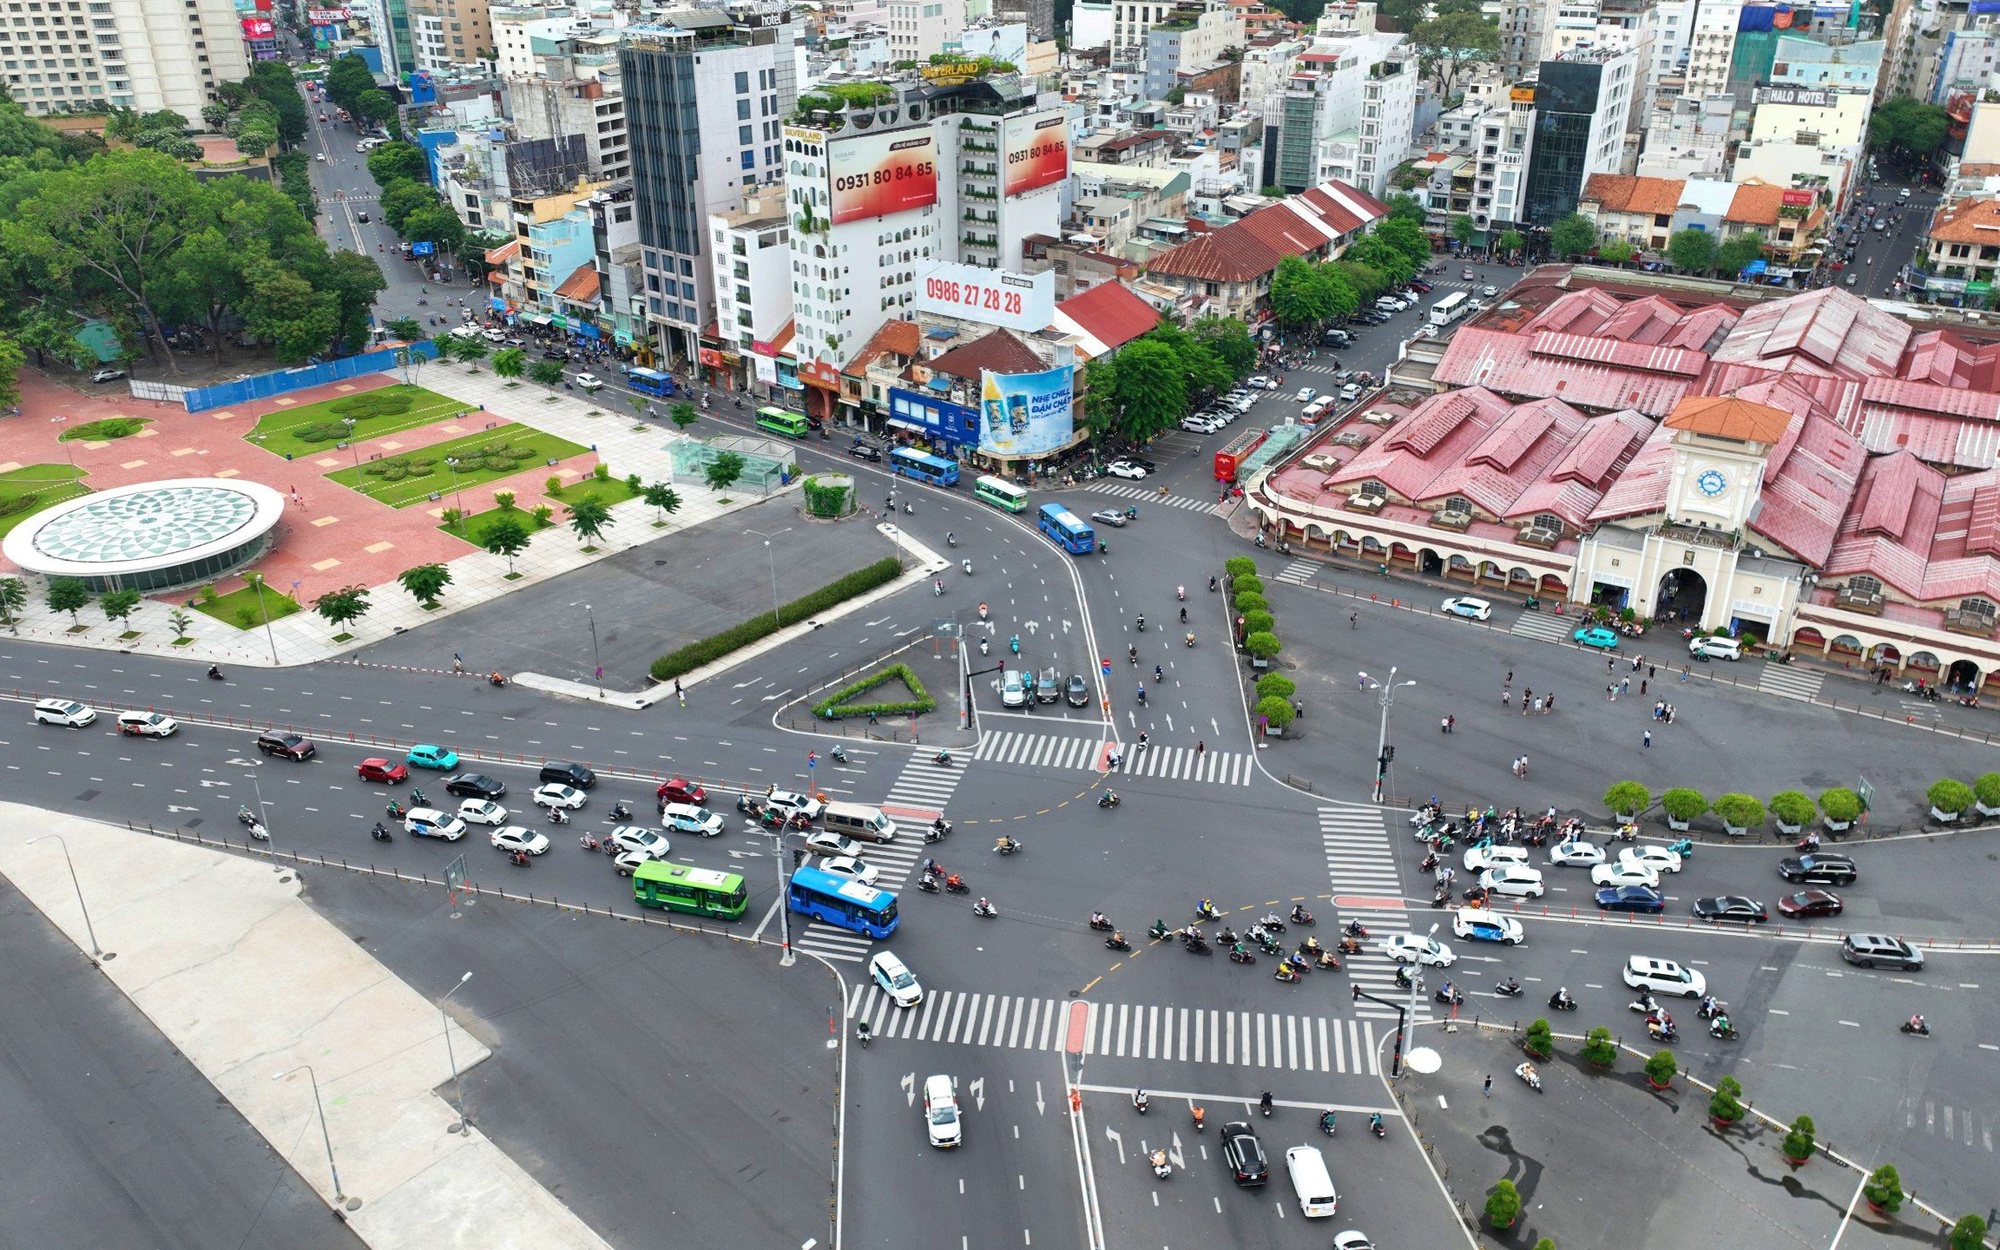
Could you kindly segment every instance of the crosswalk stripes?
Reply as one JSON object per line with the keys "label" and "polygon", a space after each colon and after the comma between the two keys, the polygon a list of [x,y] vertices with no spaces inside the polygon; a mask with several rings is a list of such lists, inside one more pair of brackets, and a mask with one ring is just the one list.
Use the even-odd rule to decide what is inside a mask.
{"label": "crosswalk stripes", "polygon": [[1540,641],[1559,642],[1569,637],[1571,632],[1567,618],[1531,611],[1522,613],[1509,632]]}
{"label": "crosswalk stripes", "polygon": [[1060,1051],[1068,1042],[1073,1001],[1085,1010],[1084,1053],[1089,1056],[1149,1059],[1336,1073],[1379,1075],[1373,1020],[1271,1013],[930,990],[918,1006],[898,1009],[872,981],[855,986],[849,993],[846,1018],[868,1020],[874,1037],[1042,1051]]}
{"label": "crosswalk stripes", "polygon": [[1942,1137],[1976,1150],[1982,1149],[1989,1153],[1995,1152],[1993,1119],[1975,1109],[1954,1106],[1926,1099],[1920,1109],[1913,1101],[1906,1110],[1906,1130],[1915,1130],[1921,1114],[1925,1133],[1934,1137]]}
{"label": "crosswalk stripes", "polygon": [[1254,772],[1255,758],[1247,753],[1220,751],[1199,752],[1192,748],[1150,745],[1143,748],[1127,744],[1120,762],[1113,771],[1124,775],[1245,786],[1250,785]]}
{"label": "crosswalk stripes", "polygon": [[1214,501],[1175,495],[1160,496],[1157,490],[1122,482],[1106,481],[1095,481],[1085,485],[1085,489],[1102,494],[1186,510],[1213,513],[1219,507]]}
{"label": "crosswalk stripes", "polygon": [[1757,684],[1760,691],[1786,697],[1809,701],[1816,697],[1824,681],[1824,673],[1810,669],[1801,669],[1765,662]]}
{"label": "crosswalk stripes", "polygon": [[1278,573],[1275,580],[1280,582],[1301,585],[1307,584],[1316,578],[1322,567],[1318,562],[1306,559],[1295,559]]}
{"label": "crosswalk stripes", "polygon": [[1001,731],[984,735],[974,753],[974,760],[1064,769],[1095,769],[1105,743],[1102,737],[1081,737],[1057,734],[1043,734],[1020,731]]}
{"label": "crosswalk stripes", "polygon": [[[1381,810],[1328,806],[1318,810],[1320,834],[1328,869],[1331,893],[1336,899],[1361,897],[1391,901],[1391,908],[1346,907],[1337,911],[1340,925],[1357,918],[1370,930],[1362,953],[1348,956],[1343,962],[1351,981],[1365,992],[1397,1000],[1407,992],[1394,985],[1395,964],[1380,952],[1380,943],[1391,935],[1408,931],[1407,913],[1401,909],[1402,892],[1392,837]],[[1395,1018],[1394,1010],[1364,1001],[1356,1002],[1356,1015],[1373,1019]],[[1419,1018],[1428,1014],[1420,1005]]]}
{"label": "crosswalk stripes", "polygon": [[[935,765],[928,753],[913,753],[886,796],[882,806],[898,805],[943,813],[957,786],[963,770]],[[902,891],[924,857],[923,828],[911,826],[913,822],[901,821],[904,827],[895,843],[869,843],[862,847],[862,858],[877,869],[875,885],[892,893]],[[814,920],[793,938],[795,947],[832,959],[853,962],[866,960],[873,939]]]}

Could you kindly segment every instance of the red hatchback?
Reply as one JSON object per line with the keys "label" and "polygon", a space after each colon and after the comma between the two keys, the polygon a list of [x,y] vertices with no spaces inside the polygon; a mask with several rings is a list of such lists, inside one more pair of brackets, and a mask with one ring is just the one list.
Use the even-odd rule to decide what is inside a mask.
{"label": "red hatchback", "polygon": [[657,788],[656,797],[661,804],[677,803],[701,806],[706,804],[707,796],[705,789],[698,784],[692,784],[679,777],[664,782]]}
{"label": "red hatchback", "polygon": [[360,762],[357,767],[357,774],[362,780],[398,784],[408,779],[408,768],[401,762],[394,762],[385,758],[368,758]]}

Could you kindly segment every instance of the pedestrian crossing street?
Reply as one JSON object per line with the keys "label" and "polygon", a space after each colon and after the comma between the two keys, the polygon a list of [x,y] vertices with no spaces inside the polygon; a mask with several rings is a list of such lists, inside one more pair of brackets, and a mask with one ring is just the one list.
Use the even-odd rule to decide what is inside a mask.
{"label": "pedestrian crossing street", "polygon": [[[954,794],[963,772],[961,766],[945,767],[932,763],[930,752],[921,750],[911,755],[880,806],[900,825],[896,841],[887,844],[871,843],[864,848],[864,859],[878,870],[875,886],[899,894],[910,881],[926,854],[923,833],[933,815],[942,813]],[[874,942],[866,936],[812,920],[794,938],[794,947],[832,959],[850,962],[865,961]]]}
{"label": "pedestrian crossing street", "polygon": [[868,1020],[875,1037],[1051,1052],[1066,1047],[1074,1006],[1085,1010],[1084,1053],[1090,1056],[1147,1059],[1322,1072],[1379,1075],[1374,1027],[1370,1020],[1265,1012],[1236,1011],[930,990],[917,1007],[897,1009],[878,986],[869,981],[850,990],[846,1018]]}
{"label": "pedestrian crossing street", "polygon": [[1824,674],[1816,670],[1765,662],[1757,684],[1760,691],[1780,696],[1808,701],[1816,697],[1824,681]]}
{"label": "pedestrian crossing street", "polygon": [[[1141,748],[1130,742],[1118,745],[1123,757],[1110,771],[1116,775],[1190,781],[1233,786],[1250,785],[1255,767],[1255,757],[1248,753],[1150,745]],[[1104,739],[1008,730],[985,734],[974,754],[975,760],[1035,767],[1096,770],[1105,753]]]}
{"label": "pedestrian crossing street", "polygon": [[1544,612],[1528,611],[1521,614],[1512,627],[1510,633],[1540,641],[1559,642],[1568,640],[1573,632],[1567,617]]}
{"label": "pedestrian crossing street", "polygon": [[[1334,898],[1381,900],[1385,907],[1336,906],[1333,910],[1337,925],[1332,932],[1334,942],[1348,920],[1359,919],[1369,932],[1361,954],[1342,957],[1350,982],[1365,992],[1402,1002],[1409,992],[1394,985],[1395,964],[1378,952],[1382,940],[1409,931],[1408,913],[1404,910],[1393,837],[1382,811],[1366,807],[1320,807],[1317,818],[1329,875],[1330,892]],[[1363,1019],[1394,1019],[1394,1009],[1357,999],[1354,1012]],[[1417,1010],[1419,1020],[1429,1018],[1429,999],[1422,999]]]}
{"label": "pedestrian crossing street", "polygon": [[1097,493],[1144,503],[1212,514],[1220,509],[1215,501],[1175,495],[1160,496],[1157,488],[1150,488],[1117,479],[1102,479],[1086,483],[1084,489]]}

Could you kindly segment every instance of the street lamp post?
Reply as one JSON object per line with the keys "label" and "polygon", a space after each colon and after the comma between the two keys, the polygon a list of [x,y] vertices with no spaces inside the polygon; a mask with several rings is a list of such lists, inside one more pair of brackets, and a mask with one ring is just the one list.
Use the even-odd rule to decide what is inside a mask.
{"label": "street lamp post", "polygon": [[60,834],[45,834],[28,840],[25,844],[31,846],[42,840],[52,839],[57,841],[62,848],[85,924],[94,964],[115,956],[105,954],[99,947],[72,860],[67,848],[66,840]]}
{"label": "street lamp post", "polygon": [[359,469],[358,448],[353,439],[353,433],[357,422],[356,418],[346,417],[341,419],[346,429],[348,446],[353,457],[355,466]]}
{"label": "street lamp post", "polygon": [[774,607],[774,626],[782,626],[775,572],[775,553],[772,540],[776,537],[790,531],[790,526],[768,535],[750,528],[744,531],[762,539],[767,550]]}
{"label": "street lamp post", "polygon": [[459,477],[457,470],[460,462],[454,457],[446,457],[445,462],[451,472],[453,480],[456,509],[458,513],[458,529],[462,536],[464,532],[464,508]]}
{"label": "street lamp post", "polygon": [[785,827],[782,821],[779,827],[771,833],[774,845],[774,857],[777,866],[778,888],[777,904],[781,923],[781,967],[790,967],[796,962],[796,956],[792,946],[788,900],[789,883],[786,870],[787,849],[785,845]]}
{"label": "street lamp post", "polygon": [[278,657],[269,614],[264,601],[264,580],[261,574],[250,574],[250,581],[256,591],[259,607],[271,652],[274,666],[278,664]]}
{"label": "street lamp post", "polygon": [[1389,713],[1393,705],[1395,692],[1398,687],[1409,687],[1418,684],[1413,680],[1396,682],[1397,668],[1392,665],[1386,681],[1377,681],[1362,673],[1361,677],[1377,692],[1381,711],[1378,736],[1377,769],[1373,798],[1378,803],[1383,802],[1391,751],[1386,738]]}
{"label": "street lamp post", "polygon": [[306,1064],[273,1075],[273,1081],[282,1080],[300,1070],[307,1071],[312,1084],[314,1099],[333,1183],[336,1207],[343,1205],[348,1201],[342,1190],[335,1161],[315,1073],[311,1065]]}
{"label": "street lamp post", "polygon": [[468,969],[461,978],[438,1002],[452,1076],[454,1095],[458,1113],[458,1120],[449,1131],[464,1133],[469,1129],[469,1118],[465,1112],[459,1071],[456,1066],[451,1040],[451,1021],[445,1011],[445,1002],[472,978],[473,973]]}
{"label": "street lamp post", "polygon": [[594,619],[594,610],[591,605],[585,604],[588,626],[592,642],[594,678],[599,696],[603,697],[601,654]]}
{"label": "street lamp post", "polygon": [[[1410,990],[1406,1013],[1399,1021],[1398,1029],[1392,1065],[1392,1077],[1400,1075],[1406,1050],[1406,1039],[1408,1031],[1413,1027],[1419,994],[1425,988],[1420,963],[1413,959]],[[1433,938],[1439,926],[1437,922],[1433,922],[1425,936]]]}

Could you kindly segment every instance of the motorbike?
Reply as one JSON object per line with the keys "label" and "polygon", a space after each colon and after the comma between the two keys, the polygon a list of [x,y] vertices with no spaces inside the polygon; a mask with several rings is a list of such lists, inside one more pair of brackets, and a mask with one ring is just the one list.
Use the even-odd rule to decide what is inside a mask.
{"label": "motorbike", "polygon": [[1256,964],[1256,955],[1246,950],[1230,949],[1229,960],[1233,963],[1248,965]]}
{"label": "motorbike", "polygon": [[1710,1021],[1709,1030],[1711,1037],[1720,1040],[1737,1040],[1738,1032],[1731,1022],[1724,1016],[1718,1016]]}
{"label": "motorbike", "polygon": [[1166,1150],[1162,1148],[1156,1148],[1150,1153],[1149,1160],[1156,1177],[1163,1180],[1171,1177],[1171,1168]]}
{"label": "motorbike", "polygon": [[1269,1091],[1265,1091],[1260,1095],[1259,1108],[1262,1115],[1267,1118],[1273,1113],[1273,1096]]}
{"label": "motorbike", "polygon": [[514,866],[527,867],[532,866],[532,859],[524,850],[516,850],[509,855],[509,860]]}
{"label": "motorbike", "polygon": [[1316,925],[1316,920],[1312,913],[1299,906],[1295,906],[1290,915],[1291,922],[1302,926],[1310,927]]}
{"label": "motorbike", "polygon": [[1112,791],[1106,791],[1098,797],[1097,804],[1100,808],[1116,808],[1121,801],[1118,795]]}
{"label": "motorbike", "polygon": [[1337,1124],[1335,1111],[1329,1110],[1322,1114],[1319,1121],[1319,1127],[1323,1134],[1332,1137],[1336,1135]]}
{"label": "motorbike", "polygon": [[1004,837],[995,844],[993,849],[995,853],[1005,856],[1011,855],[1020,851],[1024,848],[1024,844],[1017,840],[1010,837]]}
{"label": "motorbike", "polygon": [[1710,1019],[1720,1016],[1726,1015],[1727,1004],[1714,999],[1704,999],[1698,1007],[1697,1016],[1702,1019]]}
{"label": "motorbike", "polygon": [[420,787],[412,788],[411,795],[413,806],[422,806],[426,805],[428,801]]}
{"label": "motorbike", "polygon": [[1429,872],[1437,868],[1440,863],[1439,857],[1434,851],[1426,855],[1420,862],[1418,866],[1420,872]]}
{"label": "motorbike", "polygon": [[940,818],[927,828],[923,838],[925,844],[940,841],[951,832],[952,827],[951,823]]}
{"label": "motorbike", "polygon": [[1539,1074],[1531,1063],[1525,1062],[1514,1069],[1515,1074],[1521,1078],[1529,1087],[1537,1092],[1542,1092],[1542,1082]]}
{"label": "motorbike", "polygon": [[548,819],[551,824],[558,825],[567,825],[572,820],[564,809],[551,807],[548,811]]}
{"label": "motorbike", "polygon": [[1194,910],[1195,919],[1203,921],[1212,921],[1220,918],[1220,914],[1209,901],[1203,900],[1197,904]]}
{"label": "motorbike", "polygon": [[1283,948],[1272,935],[1265,933],[1255,935],[1255,939],[1264,953],[1274,956],[1282,955]]}
{"label": "motorbike", "polygon": [[1363,947],[1359,941],[1351,937],[1343,937],[1335,949],[1344,954],[1360,954]]}
{"label": "motorbike", "polygon": [[623,820],[629,820],[632,816],[632,810],[627,803],[621,800],[614,803],[609,815],[609,819],[614,821]]}
{"label": "motorbike", "polygon": [[963,571],[967,575],[971,575],[973,570],[971,562],[968,558],[961,561]]}
{"label": "motorbike", "polygon": [[1451,901],[1448,887],[1440,885],[1437,889],[1429,906],[1438,909],[1449,907]]}
{"label": "motorbike", "polygon": [[854,1037],[864,1050],[868,1045],[872,1036],[872,1030],[865,1020],[856,1022]]}
{"label": "motorbike", "polygon": [[1157,920],[1149,929],[1148,934],[1153,941],[1164,940],[1172,932],[1161,920]]}
{"label": "motorbike", "polygon": [[939,886],[935,878],[929,874],[923,874],[918,878],[917,886],[920,891],[936,894],[939,890]]}
{"label": "motorbike", "polygon": [[1195,646],[1195,636],[1193,632],[1189,632],[1185,636],[1184,642],[1186,647],[1191,648]]}
{"label": "motorbike", "polygon": [[982,636],[978,641],[981,656],[988,655],[990,646],[989,640]]}
{"label": "motorbike", "polygon": [[997,917],[997,909],[983,900],[973,905],[972,911],[975,916],[983,918],[992,918]]}
{"label": "motorbike", "polygon": [[1104,944],[1107,949],[1124,952],[1130,952],[1132,947],[1129,941],[1115,934],[1111,937],[1106,939]]}
{"label": "motorbike", "polygon": [[247,806],[240,806],[236,815],[240,824],[247,826],[257,823],[256,818]]}
{"label": "motorbike", "polygon": [[833,760],[838,763],[846,763],[848,758],[843,745],[837,744],[831,748],[830,755]]}
{"label": "motorbike", "polygon": [[1678,1031],[1676,1026],[1659,1020],[1648,1020],[1647,1025],[1648,1034],[1653,1040],[1665,1043],[1670,1043],[1678,1040]]}
{"label": "motorbike", "polygon": [[1694,845],[1691,838],[1683,838],[1667,846],[1668,850],[1684,859],[1692,858],[1694,852]]}
{"label": "motorbike", "polygon": [[1919,1023],[1912,1021],[1905,1021],[1899,1027],[1899,1032],[1908,1035],[1928,1037],[1932,1034],[1927,1022],[1919,1024]]}
{"label": "motorbike", "polygon": [[1314,962],[1314,966],[1320,969],[1336,971],[1340,969],[1341,965],[1331,952],[1321,950]]}
{"label": "motorbike", "polygon": [[1145,632],[1145,617],[1141,614],[1136,621],[1137,632]]}
{"label": "motorbike", "polygon": [[1369,934],[1365,926],[1359,920],[1353,920],[1346,925],[1343,931],[1349,937],[1365,939]]}
{"label": "motorbike", "polygon": [[1415,983],[1414,977],[1408,967],[1400,964],[1395,971],[1393,980],[1398,989],[1411,989]]}
{"label": "motorbike", "polygon": [[377,821],[371,830],[371,837],[375,840],[385,842],[392,841],[392,834],[385,826]]}
{"label": "motorbike", "polygon": [[931,762],[936,765],[950,768],[953,764],[953,758],[951,752],[947,749],[941,749],[933,755]]}
{"label": "motorbike", "polygon": [[1009,641],[1010,650],[1014,655],[1018,655],[1020,651],[1020,645],[1018,635],[1012,635]]}
{"label": "motorbike", "polygon": [[218,666],[211,665],[207,672],[207,676],[212,679],[219,680],[226,680],[223,673]]}
{"label": "motorbike", "polygon": [[1511,997],[1520,997],[1524,991],[1518,980],[1511,977],[1496,984],[1494,991],[1497,995]]}
{"label": "motorbike", "polygon": [[1578,1001],[1559,992],[1551,995],[1548,1001],[1549,1008],[1561,1011],[1573,1011],[1577,1009]]}
{"label": "motorbike", "polygon": [[1458,1006],[1464,1004],[1464,997],[1462,993],[1454,988],[1449,989],[1441,988],[1433,996],[1435,1002],[1453,1006]]}
{"label": "motorbike", "polygon": [[1206,940],[1196,935],[1191,935],[1183,944],[1186,951],[1191,954],[1206,956],[1212,955],[1212,948]]}
{"label": "motorbike", "polygon": [[1282,963],[1277,969],[1274,975],[1275,980],[1289,984],[1296,984],[1303,979],[1299,973],[1288,965]]}
{"label": "motorbike", "polygon": [[1294,954],[1285,958],[1284,962],[1295,970],[1303,974],[1310,973],[1312,969],[1311,961],[1302,955]]}
{"label": "motorbike", "polygon": [[579,837],[579,844],[581,848],[593,853],[606,849],[610,839],[601,840],[587,833]]}
{"label": "motorbike", "polygon": [[1640,998],[1628,1004],[1628,1010],[1640,1014],[1650,1016],[1656,1014],[1660,1010],[1656,1001],[1650,994],[1642,994]]}
{"label": "motorbike", "polygon": [[957,894],[969,894],[969,887],[954,873],[944,878],[943,885],[946,892]]}
{"label": "motorbike", "polygon": [[1190,1111],[1192,1124],[1197,1134],[1205,1129],[1205,1109],[1198,1105],[1193,1105]]}
{"label": "motorbike", "polygon": [[506,686],[508,680],[502,675],[496,672],[488,675],[487,678],[489,684],[497,688]]}
{"label": "motorbike", "polygon": [[1275,914],[1268,914],[1259,920],[1258,924],[1267,931],[1281,934],[1286,931],[1286,923]]}
{"label": "motorbike", "polygon": [[1380,1112],[1371,1114],[1370,1123],[1371,1132],[1380,1140],[1386,1137],[1386,1127]]}
{"label": "motorbike", "polygon": [[269,841],[269,833],[260,821],[252,820],[247,825],[247,833],[253,840],[262,841]]}

